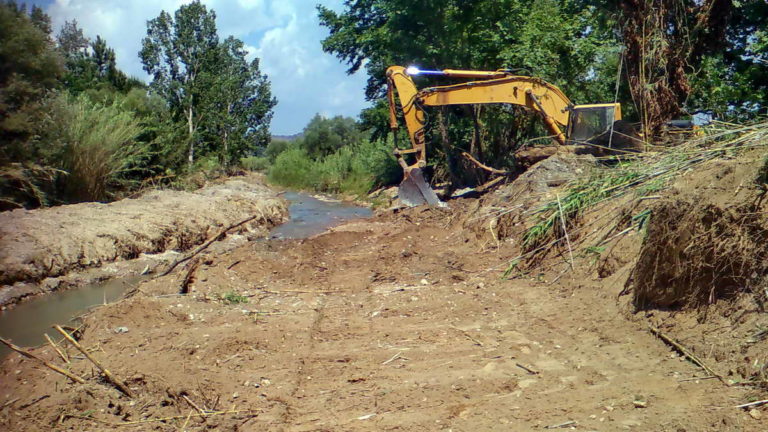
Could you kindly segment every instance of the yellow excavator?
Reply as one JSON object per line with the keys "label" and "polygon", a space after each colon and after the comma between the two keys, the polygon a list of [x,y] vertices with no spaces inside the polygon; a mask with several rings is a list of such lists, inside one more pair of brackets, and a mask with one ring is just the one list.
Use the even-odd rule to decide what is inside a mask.
{"label": "yellow excavator", "polygon": [[[414,67],[390,66],[387,71],[388,96],[390,112],[390,125],[396,137],[398,126],[395,91],[399,99],[412,148],[403,150],[396,147],[394,153],[405,174],[399,189],[399,197],[404,204],[414,206],[425,204],[445,206],[424,179],[422,170],[427,164],[425,133],[426,119],[424,107],[466,104],[512,104],[525,107],[540,114],[547,129],[558,144],[585,142],[612,129],[615,122],[621,120],[621,108],[619,103],[610,103],[583,105],[574,105],[559,88],[539,78],[516,75],[507,70],[489,71],[455,70],[420,70]],[[470,79],[470,81],[452,85],[431,87],[418,90],[412,78],[417,75],[427,75]],[[415,162],[409,165],[404,158],[405,154],[415,154]]]}

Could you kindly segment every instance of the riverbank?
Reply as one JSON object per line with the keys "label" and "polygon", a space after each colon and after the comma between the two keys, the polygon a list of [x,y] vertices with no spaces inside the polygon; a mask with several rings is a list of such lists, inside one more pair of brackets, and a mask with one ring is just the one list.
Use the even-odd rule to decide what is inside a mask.
{"label": "riverbank", "polygon": [[6,305],[28,296],[118,276],[150,271],[155,267],[173,260],[176,254],[190,249],[210,238],[222,229],[252,216],[258,216],[234,231],[247,239],[266,235],[271,228],[284,222],[288,217],[287,202],[265,184],[261,176],[249,175],[234,178],[193,192],[165,190],[153,191],[135,199],[127,199],[107,204],[86,203],[34,210],[17,210],[0,213],[0,305]]}

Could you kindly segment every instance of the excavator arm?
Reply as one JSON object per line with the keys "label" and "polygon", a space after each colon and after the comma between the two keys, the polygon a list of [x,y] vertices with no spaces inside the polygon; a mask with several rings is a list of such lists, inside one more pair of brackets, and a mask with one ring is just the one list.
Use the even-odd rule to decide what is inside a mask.
{"label": "excavator arm", "polygon": [[[567,138],[565,131],[570,127],[572,112],[577,109],[559,88],[538,78],[514,75],[506,71],[474,71],[460,70],[422,71],[407,69],[401,66],[390,66],[387,71],[388,93],[390,112],[390,126],[395,133],[398,127],[395,92],[399,98],[411,145],[411,149],[401,150],[396,147],[395,154],[405,174],[400,187],[402,200],[409,205],[429,204],[434,205],[440,202],[424,180],[421,171],[427,164],[425,135],[426,117],[423,107],[465,104],[487,104],[494,103],[519,105],[539,113],[552,137],[561,145],[566,144]],[[411,78],[412,74],[436,75],[459,78],[471,78],[476,80],[453,85],[431,87],[419,90]],[[610,107],[611,115],[620,119],[620,109],[617,104],[588,105],[588,107]],[[405,154],[415,154],[415,162],[409,165],[404,158]]]}

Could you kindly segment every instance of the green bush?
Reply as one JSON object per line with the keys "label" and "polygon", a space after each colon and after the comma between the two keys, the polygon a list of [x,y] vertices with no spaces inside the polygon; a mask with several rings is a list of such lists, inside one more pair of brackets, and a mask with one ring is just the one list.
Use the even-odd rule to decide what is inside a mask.
{"label": "green bush", "polygon": [[290,188],[307,189],[322,192],[350,194],[361,196],[367,194],[375,187],[397,182],[403,174],[390,151],[390,144],[383,142],[366,140],[359,144],[341,147],[327,156],[317,160],[311,159],[305,151],[294,148],[281,153],[277,158],[269,173],[270,181]]}
{"label": "green bush", "polygon": [[278,156],[286,150],[290,148],[295,146],[293,143],[285,140],[276,139],[270,141],[265,150],[265,154],[268,159],[269,163],[273,164],[276,160]]}
{"label": "green bush", "polygon": [[274,164],[269,171],[268,177],[270,181],[287,187],[299,189],[315,189],[315,182],[314,178],[316,162],[310,159],[308,155],[301,149],[292,148],[285,151],[278,156]]}
{"label": "green bush", "polygon": [[138,170],[143,170],[150,155],[150,150],[147,143],[135,140],[144,130],[133,112],[122,108],[119,102],[103,105],[92,102],[84,96],[73,98],[66,94],[60,94],[48,101],[48,114],[39,138],[48,164],[65,171],[67,175],[61,177],[61,187],[64,197],[71,201],[98,201],[107,200],[115,190],[125,189],[131,186],[133,174]]}
{"label": "green bush", "polygon": [[270,161],[268,157],[249,156],[240,159],[240,165],[243,169],[251,171],[257,171],[261,172],[269,170],[270,165]]}

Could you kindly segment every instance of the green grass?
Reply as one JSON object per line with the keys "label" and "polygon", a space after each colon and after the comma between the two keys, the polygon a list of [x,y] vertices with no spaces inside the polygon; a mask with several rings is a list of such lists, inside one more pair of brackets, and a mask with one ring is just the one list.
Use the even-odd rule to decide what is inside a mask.
{"label": "green grass", "polygon": [[224,303],[232,305],[235,304],[241,304],[248,303],[249,301],[248,297],[241,295],[234,291],[230,291],[223,295],[221,298]]}

